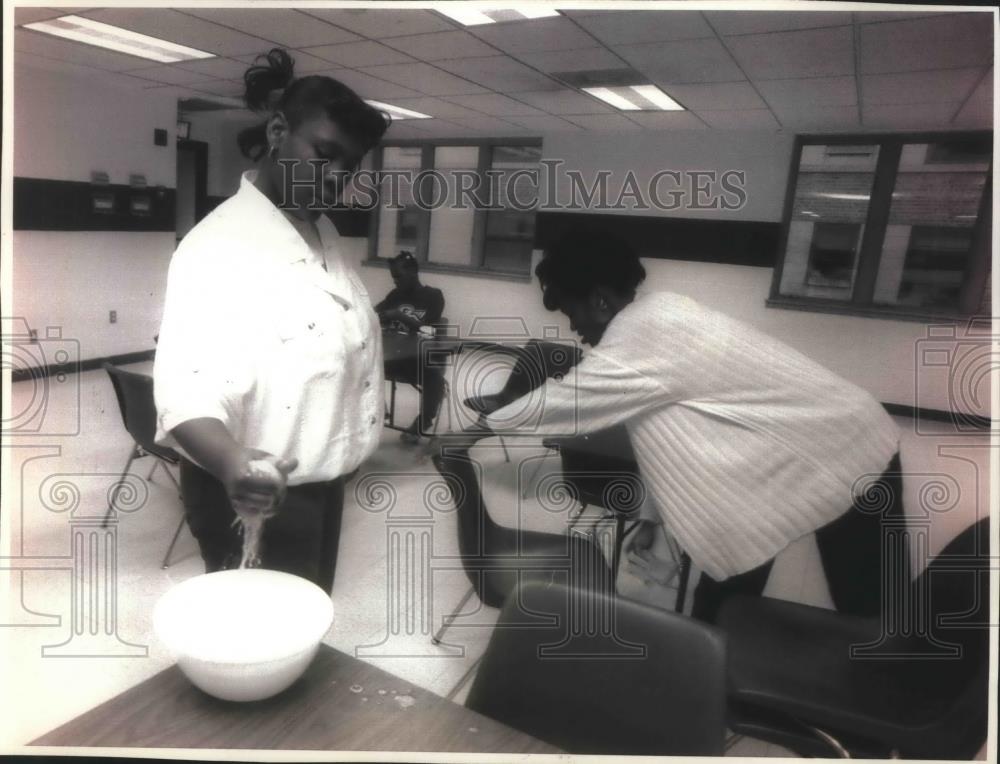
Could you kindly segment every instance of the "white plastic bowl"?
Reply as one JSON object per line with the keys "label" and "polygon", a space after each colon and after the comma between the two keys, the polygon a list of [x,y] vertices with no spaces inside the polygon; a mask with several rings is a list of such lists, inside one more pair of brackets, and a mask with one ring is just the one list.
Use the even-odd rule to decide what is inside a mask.
{"label": "white plastic bowl", "polygon": [[200,575],[182,582],[165,593],[154,608],[153,623],[156,636],[173,655],[185,675],[202,690],[221,699],[235,701],[261,700],[281,692],[302,675],[314,656],[333,619],[333,605],[327,593],[306,579],[286,573],[261,569],[240,569]]}

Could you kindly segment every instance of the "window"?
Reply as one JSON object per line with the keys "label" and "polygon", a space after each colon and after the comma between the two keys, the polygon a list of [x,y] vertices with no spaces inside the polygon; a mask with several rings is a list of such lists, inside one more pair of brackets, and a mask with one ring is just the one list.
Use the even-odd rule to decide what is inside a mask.
{"label": "window", "polygon": [[799,137],[787,200],[782,254],[776,267],[769,306],[918,319],[961,316],[977,313],[983,304],[989,269],[989,184],[991,173],[991,138],[988,133],[866,136],[840,139]]}
{"label": "window", "polygon": [[368,260],[377,262],[395,256],[401,250],[408,250],[429,270],[460,271],[519,278],[529,278],[534,238],[537,174],[541,152],[540,142],[507,140],[421,143],[382,147],[375,164],[385,170],[407,171],[400,179],[394,204],[387,180],[382,180],[380,204],[373,218]]}

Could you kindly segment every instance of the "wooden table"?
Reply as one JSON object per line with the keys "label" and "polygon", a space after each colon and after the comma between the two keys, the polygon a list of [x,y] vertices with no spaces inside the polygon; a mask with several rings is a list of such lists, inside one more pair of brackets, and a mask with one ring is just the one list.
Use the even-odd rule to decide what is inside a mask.
{"label": "wooden table", "polygon": [[[323,645],[306,673],[291,688],[272,698],[248,704],[220,701],[196,689],[175,665],[34,741],[31,745],[99,747],[262,749],[288,749],[334,751],[413,751],[517,753],[561,753],[558,749],[411,684],[376,667]],[[393,697],[408,695],[414,702],[406,707]]]}

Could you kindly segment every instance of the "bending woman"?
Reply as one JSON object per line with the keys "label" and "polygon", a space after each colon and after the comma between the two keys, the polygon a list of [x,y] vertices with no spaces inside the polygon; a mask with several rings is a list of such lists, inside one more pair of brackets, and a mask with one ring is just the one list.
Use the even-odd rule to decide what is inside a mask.
{"label": "bending woman", "polygon": [[[323,75],[294,79],[293,62],[286,52],[275,48],[245,73],[247,107],[263,116],[262,122],[239,135],[240,150],[258,162],[258,170],[243,174],[238,192],[208,215],[185,236],[171,262],[154,374],[159,423],[158,440],[182,451],[181,484],[187,520],[209,572],[239,565],[242,544],[235,513],[276,512],[264,525],[259,553],[262,566],[301,575],[332,591],[343,504],[343,480],[378,447],[382,416],[382,365],[379,323],[363,284],[343,258],[336,228],[320,210],[339,199],[351,174],[385,133],[390,120],[341,83]],[[257,459],[269,460],[278,470],[258,471],[250,463]]]}

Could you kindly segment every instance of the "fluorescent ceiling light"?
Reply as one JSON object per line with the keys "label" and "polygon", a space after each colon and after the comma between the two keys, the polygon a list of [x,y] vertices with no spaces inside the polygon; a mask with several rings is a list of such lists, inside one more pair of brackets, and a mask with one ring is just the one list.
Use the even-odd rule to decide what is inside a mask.
{"label": "fluorescent ceiling light", "polygon": [[440,13],[466,26],[471,26],[503,22],[559,16],[558,10],[540,5],[531,5],[517,6],[499,9],[463,7],[457,3],[450,2],[434,8]]}
{"label": "fluorescent ceiling light", "polygon": [[639,110],[640,107],[617,92],[616,91],[621,89],[614,89],[603,87],[593,87],[589,88],[583,88],[583,91],[600,99],[621,110]]}
{"label": "fluorescent ceiling light", "polygon": [[684,110],[684,108],[664,92],[654,85],[635,85],[630,89],[642,98],[651,103],[657,108],[663,110]]}
{"label": "fluorescent ceiling light", "polygon": [[67,15],[58,18],[23,25],[25,28],[55,36],[163,63],[172,63],[181,61],[214,58],[215,54],[195,49],[75,15]]}
{"label": "fluorescent ceiling light", "polygon": [[429,119],[433,116],[382,102],[365,99],[369,105],[387,112],[394,120],[417,119]]}
{"label": "fluorescent ceiling light", "polygon": [[583,87],[583,91],[602,100],[619,109],[627,111],[648,110],[662,110],[681,111],[685,109],[655,85],[645,84],[641,85],[604,87]]}

